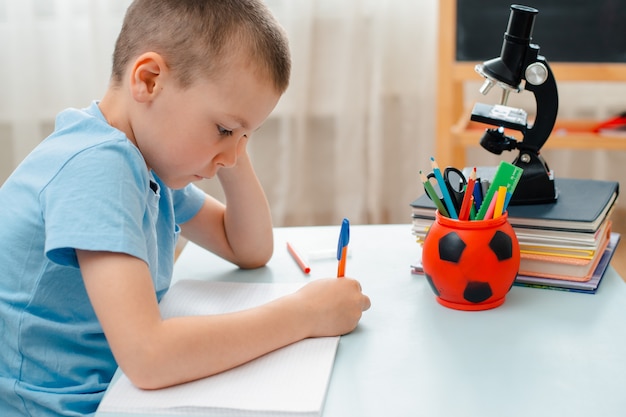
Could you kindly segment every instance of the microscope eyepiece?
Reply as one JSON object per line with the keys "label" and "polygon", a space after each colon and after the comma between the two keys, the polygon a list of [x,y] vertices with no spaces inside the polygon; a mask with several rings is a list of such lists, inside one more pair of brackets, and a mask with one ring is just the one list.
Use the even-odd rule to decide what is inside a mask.
{"label": "microscope eyepiece", "polygon": [[519,88],[527,62],[527,53],[532,50],[537,55],[538,49],[530,48],[530,44],[534,23],[538,10],[530,7],[519,5],[511,5],[509,19],[502,46],[500,57],[484,62],[482,69],[483,75],[503,83],[513,88]]}
{"label": "microscope eyepiece", "polygon": [[506,41],[521,43],[528,45],[532,37],[535,16],[539,13],[537,9],[531,7],[520,5],[511,5],[510,7],[511,11],[506,31],[504,36]]}

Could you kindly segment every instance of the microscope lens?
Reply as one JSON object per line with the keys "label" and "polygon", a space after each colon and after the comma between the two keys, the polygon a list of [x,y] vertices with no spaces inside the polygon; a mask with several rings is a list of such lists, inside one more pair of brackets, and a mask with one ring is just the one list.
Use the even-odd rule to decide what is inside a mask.
{"label": "microscope lens", "polygon": [[539,10],[530,7],[518,5],[511,5],[511,11],[505,36],[508,40],[522,42],[527,44],[531,39],[535,17]]}

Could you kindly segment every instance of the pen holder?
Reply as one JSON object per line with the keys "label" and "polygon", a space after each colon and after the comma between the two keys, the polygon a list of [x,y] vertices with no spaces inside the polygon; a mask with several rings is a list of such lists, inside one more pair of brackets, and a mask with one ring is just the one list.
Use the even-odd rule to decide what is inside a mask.
{"label": "pen holder", "polygon": [[506,213],[494,219],[464,221],[452,219],[441,215],[437,210],[435,221],[429,230],[423,243],[422,262],[425,275],[440,304],[450,308],[462,310],[484,310],[494,308],[502,304],[519,271],[520,257],[519,243]]}

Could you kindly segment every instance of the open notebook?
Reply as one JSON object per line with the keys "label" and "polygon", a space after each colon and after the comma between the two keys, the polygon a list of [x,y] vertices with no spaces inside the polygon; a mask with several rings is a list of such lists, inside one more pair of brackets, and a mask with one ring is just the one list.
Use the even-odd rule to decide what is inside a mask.
{"label": "open notebook", "polygon": [[[234,369],[200,380],[160,390],[146,391],[135,388],[125,375],[121,374],[111,385],[99,407],[97,416],[223,416],[320,416],[322,411],[338,344],[339,337],[306,339],[290,345]],[[216,314],[246,309],[266,302],[297,290],[303,284],[281,283],[239,283],[184,280],[175,283],[160,304],[163,317],[187,315]]]}

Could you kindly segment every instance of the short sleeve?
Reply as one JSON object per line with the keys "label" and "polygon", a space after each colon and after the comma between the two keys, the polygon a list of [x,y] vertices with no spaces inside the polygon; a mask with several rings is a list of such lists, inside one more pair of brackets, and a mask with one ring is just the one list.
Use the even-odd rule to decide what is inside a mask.
{"label": "short sleeve", "polygon": [[40,199],[45,226],[45,252],[49,259],[58,264],[78,267],[75,249],[99,251],[121,252],[146,260],[147,256],[146,241],[142,226],[146,213],[150,190],[148,172],[142,157],[136,148],[130,142],[110,141],[84,150],[74,155],[58,172],[43,190]]}
{"label": "short sleeve", "polygon": [[203,191],[193,184],[189,184],[188,186],[179,190],[173,190],[172,195],[175,213],[175,219],[177,224],[183,224],[192,219],[199,211],[205,201],[206,195]]}

